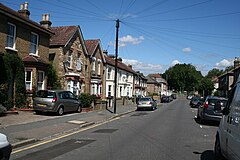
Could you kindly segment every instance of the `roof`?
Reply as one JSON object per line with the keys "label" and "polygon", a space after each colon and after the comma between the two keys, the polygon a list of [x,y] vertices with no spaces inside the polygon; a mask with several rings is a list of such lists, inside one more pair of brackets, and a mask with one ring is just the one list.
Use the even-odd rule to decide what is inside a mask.
{"label": "roof", "polygon": [[76,32],[79,28],[79,26],[59,26],[57,27],[51,27],[50,29],[55,35],[52,36],[50,40],[50,46],[64,46],[68,43],[71,38]]}
{"label": "roof", "polygon": [[160,84],[158,82],[149,76],[145,77],[147,78],[147,84]]}
{"label": "roof", "polygon": [[17,12],[6,6],[1,3],[0,4],[0,13],[12,18],[17,20],[30,26],[34,28],[42,31],[48,34],[53,34],[53,32],[52,32],[48,29],[42,26],[36,22],[35,22],[24,16],[20,13]]}
{"label": "roof", "polygon": [[22,59],[24,63],[33,64],[44,65],[48,65],[48,63],[39,57],[29,55],[27,56]]}
{"label": "roof", "polygon": [[158,74],[149,74],[148,76],[156,78],[162,78],[161,74],[157,73]]}
{"label": "roof", "polygon": [[[131,73],[136,74],[136,72],[130,67],[123,63],[119,61],[118,62],[117,68],[118,66],[118,68],[126,71]],[[113,66],[115,66],[115,59],[112,58],[106,55],[105,54],[105,59],[107,64]]]}
{"label": "roof", "polygon": [[85,44],[88,51],[88,54],[91,55],[93,54],[97,47],[100,41],[99,39],[94,39],[96,40],[85,40]]}

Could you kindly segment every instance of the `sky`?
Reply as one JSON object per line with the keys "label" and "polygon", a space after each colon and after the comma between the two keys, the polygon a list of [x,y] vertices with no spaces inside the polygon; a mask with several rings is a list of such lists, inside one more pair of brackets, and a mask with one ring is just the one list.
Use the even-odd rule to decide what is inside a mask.
{"label": "sky", "polygon": [[[235,57],[240,57],[240,0],[67,0],[28,0],[30,15],[30,19],[37,22],[41,22],[42,14],[49,13],[52,26],[63,26],[80,25],[84,39],[101,39],[102,50],[107,50],[109,54],[115,54],[116,26],[116,20],[120,19],[119,34],[119,49],[118,54],[126,64],[132,64],[134,70],[142,72],[145,75],[153,73],[164,73],[168,68],[180,63],[181,64],[185,63],[194,65],[198,71],[201,71],[202,75],[206,75],[208,71],[214,68],[222,69],[233,64]],[[25,1],[23,0],[0,0],[1,3],[17,11]]]}

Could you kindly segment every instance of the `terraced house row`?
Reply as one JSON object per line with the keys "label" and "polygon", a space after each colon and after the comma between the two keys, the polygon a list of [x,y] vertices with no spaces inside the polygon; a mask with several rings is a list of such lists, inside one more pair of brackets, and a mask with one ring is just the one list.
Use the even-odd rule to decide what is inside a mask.
{"label": "terraced house row", "polygon": [[[82,93],[89,93],[101,98],[105,98],[114,95],[114,89],[115,57],[108,55],[107,51],[103,51],[100,39],[84,40],[83,34],[79,25],[73,26],[58,26],[52,27],[49,14],[43,14],[41,23],[37,23],[29,19],[30,13],[28,9],[28,3],[26,2],[21,5],[19,10],[15,11],[0,3],[0,55],[9,54],[15,54],[19,56],[24,63],[25,71],[25,82],[26,90],[31,93],[37,90],[48,89],[49,87],[47,84],[49,78],[46,73],[51,62],[56,70],[56,71],[62,89],[71,91],[75,94],[78,95]],[[147,78],[140,73],[133,70],[131,65],[127,65],[123,63],[121,58],[118,57],[118,68],[117,72],[118,76],[117,97],[119,98],[125,96],[131,97],[139,95],[147,95]],[[163,85],[167,85],[165,81]]]}

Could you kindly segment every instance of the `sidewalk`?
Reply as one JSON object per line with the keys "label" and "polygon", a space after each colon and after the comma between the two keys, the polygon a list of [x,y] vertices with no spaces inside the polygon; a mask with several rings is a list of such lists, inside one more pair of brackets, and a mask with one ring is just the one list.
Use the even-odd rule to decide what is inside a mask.
{"label": "sidewalk", "polygon": [[108,110],[96,110],[88,112],[78,113],[72,113],[66,114],[62,116],[48,115],[37,115],[31,111],[21,111],[17,114],[9,114],[6,116],[0,118],[0,133],[3,133],[7,135],[10,143],[16,148],[24,145],[48,138],[60,134],[71,131],[94,124],[103,122],[115,117],[132,112],[136,110],[136,104],[130,104],[125,106],[117,105],[116,114],[113,114],[113,107]]}

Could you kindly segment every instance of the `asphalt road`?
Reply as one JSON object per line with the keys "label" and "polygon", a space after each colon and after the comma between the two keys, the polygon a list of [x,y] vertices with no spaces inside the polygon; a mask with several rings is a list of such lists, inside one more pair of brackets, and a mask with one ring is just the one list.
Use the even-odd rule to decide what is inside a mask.
{"label": "asphalt road", "polygon": [[98,125],[87,128],[77,131],[73,134],[66,135],[39,145],[29,147],[12,154],[11,159],[22,160],[45,160],[49,159],[56,160],[110,160],[213,160],[213,150],[215,138],[215,134],[217,129],[217,123],[209,123],[205,125],[199,124],[194,120],[197,110],[189,107],[189,101],[185,99],[178,99],[168,104],[161,104],[157,110],[153,111],[137,111]]}

